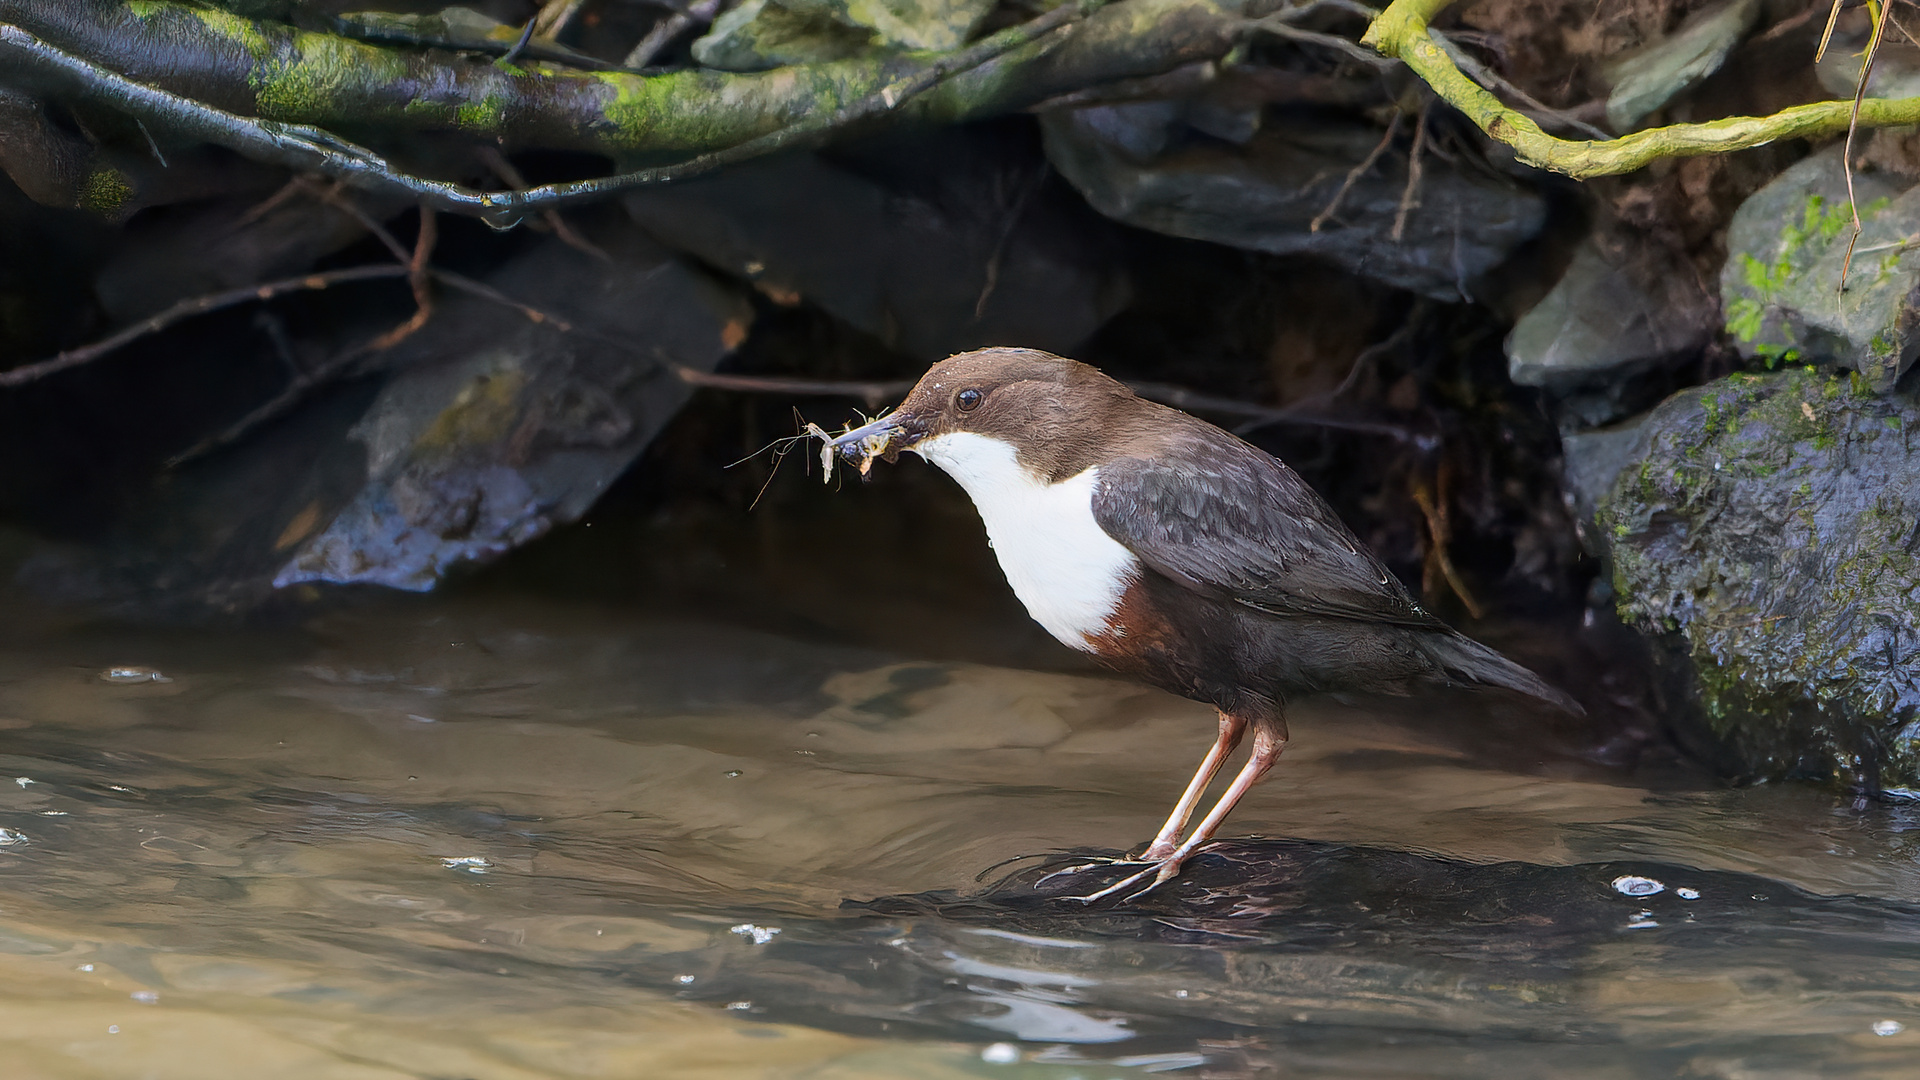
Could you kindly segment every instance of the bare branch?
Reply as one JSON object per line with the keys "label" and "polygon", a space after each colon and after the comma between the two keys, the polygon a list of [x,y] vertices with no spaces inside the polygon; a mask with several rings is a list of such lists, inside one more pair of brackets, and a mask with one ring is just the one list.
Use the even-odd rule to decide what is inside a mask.
{"label": "bare branch", "polygon": [[321,272],[230,290],[182,301],[161,312],[93,344],[66,351],[50,359],[0,372],[0,387],[20,386],[87,363],[109,354],[144,336],[155,333],[187,318],[247,303],[263,301],[292,292],[318,290],[349,282],[404,277],[410,273],[406,265],[380,265]]}

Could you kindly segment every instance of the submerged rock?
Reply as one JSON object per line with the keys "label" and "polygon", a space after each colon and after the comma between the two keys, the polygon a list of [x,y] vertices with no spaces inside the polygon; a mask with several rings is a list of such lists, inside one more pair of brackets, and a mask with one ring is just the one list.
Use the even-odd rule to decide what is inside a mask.
{"label": "submerged rock", "polygon": [[1282,123],[1268,117],[1259,129],[1223,130],[1216,111],[1194,110],[1183,103],[1155,102],[1050,110],[1042,115],[1048,158],[1099,212],[1125,223],[1165,234],[1276,254],[1319,256],[1364,277],[1449,302],[1471,297],[1474,283],[1540,230],[1546,217],[1542,196],[1514,181],[1429,155],[1401,236],[1393,235],[1408,185],[1408,157],[1402,150],[1388,153],[1355,181],[1317,231],[1312,226],[1333,203],[1348,174],[1378,147],[1382,132],[1371,125],[1289,115]]}
{"label": "submerged rock", "polygon": [[[1083,904],[1073,898],[1141,869],[1068,854],[1031,864],[979,893],[932,892],[847,903],[839,920],[737,912],[683,949],[629,950],[626,977],[686,999],[737,1009],[751,1019],[856,1033],[967,1041],[1012,1040],[1029,1060],[1177,1075],[1292,1076],[1301,1061],[1368,1062],[1352,1075],[1447,1077],[1673,1075],[1734,1045],[1752,1053],[1753,1034],[1675,1032],[1663,992],[1751,1015],[1757,1002],[1788,1010],[1819,1000],[1824,1031],[1864,1031],[1866,1020],[1829,1024],[1824,1016],[1871,1009],[1876,995],[1903,992],[1919,948],[1911,905],[1867,898],[1816,896],[1767,877],[1641,861],[1552,866],[1517,862],[1483,864],[1387,849],[1293,840],[1232,839],[1209,845],[1172,881],[1136,901]],[[1477,1038],[1472,1055],[1458,1053],[1462,1038]]]}
{"label": "submerged rock", "polygon": [[1621,616],[1661,637],[1698,707],[1694,735],[1738,773],[1750,778],[1819,777],[1859,790],[1920,790],[1920,449],[1913,440],[1920,409],[1903,397],[1875,395],[1861,376],[1839,377],[1806,369],[1771,375],[1738,375],[1676,395],[1614,443],[1594,446],[1596,463],[1607,456],[1629,460],[1597,503],[1596,525],[1610,549]]}
{"label": "submerged rock", "polygon": [[1728,230],[1729,255],[1720,280],[1727,327],[1742,355],[1776,364],[1812,363],[1859,372],[1874,390],[1889,390],[1920,353],[1920,248],[1910,241],[1920,230],[1920,189],[1904,190],[1883,173],[1862,172],[1855,175],[1853,189],[1863,230],[1852,248],[1845,290],[1840,289],[1842,266],[1848,264],[1852,217],[1840,146],[1836,145],[1789,168],[1739,207]]}

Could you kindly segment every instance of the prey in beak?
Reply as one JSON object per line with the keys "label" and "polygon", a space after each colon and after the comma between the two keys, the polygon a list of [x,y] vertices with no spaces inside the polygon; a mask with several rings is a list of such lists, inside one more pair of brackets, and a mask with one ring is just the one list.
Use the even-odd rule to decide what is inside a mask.
{"label": "prey in beak", "polygon": [[857,469],[862,478],[867,475],[875,458],[885,459],[889,464],[897,462],[899,453],[912,447],[922,436],[910,416],[896,409],[861,426],[849,429],[835,437],[816,425],[809,424],[809,433],[821,438],[823,442],[820,453],[824,480],[830,483],[836,455]]}

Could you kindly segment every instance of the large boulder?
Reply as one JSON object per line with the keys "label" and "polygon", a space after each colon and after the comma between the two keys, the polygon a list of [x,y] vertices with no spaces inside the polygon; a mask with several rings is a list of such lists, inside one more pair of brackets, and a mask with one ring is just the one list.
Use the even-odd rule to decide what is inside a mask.
{"label": "large boulder", "polygon": [[[1920,448],[1914,444],[1920,409],[1905,397],[1875,394],[1860,375],[1838,376],[1806,367],[1770,375],[1736,375],[1671,397],[1634,427],[1570,453],[1570,461],[1592,459],[1579,477],[1597,492],[1596,531],[1609,548],[1621,617],[1656,635],[1697,708],[1679,720],[1702,745],[1747,778],[1819,777],[1853,789],[1920,793]],[[1600,479],[1609,458],[1617,472],[1609,485]]]}

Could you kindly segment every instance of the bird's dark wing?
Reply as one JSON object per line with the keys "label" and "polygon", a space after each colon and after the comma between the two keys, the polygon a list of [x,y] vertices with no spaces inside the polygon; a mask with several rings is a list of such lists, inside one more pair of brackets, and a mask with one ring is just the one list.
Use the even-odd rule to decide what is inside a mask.
{"label": "bird's dark wing", "polygon": [[1155,570],[1188,587],[1279,615],[1308,615],[1391,623],[1425,629],[1443,629],[1445,625],[1421,608],[1379,560],[1360,543],[1319,496],[1280,461],[1239,440],[1223,437],[1181,441],[1147,457],[1126,457],[1100,466],[1091,508],[1101,528]]}

